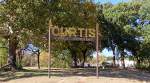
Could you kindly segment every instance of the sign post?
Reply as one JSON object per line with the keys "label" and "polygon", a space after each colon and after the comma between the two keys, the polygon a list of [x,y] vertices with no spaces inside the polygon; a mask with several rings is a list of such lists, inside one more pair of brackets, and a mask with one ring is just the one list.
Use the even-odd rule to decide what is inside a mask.
{"label": "sign post", "polygon": [[98,47],[99,43],[98,40],[99,42],[98,32],[99,34],[99,25],[100,24],[96,23],[96,59],[97,57],[96,62],[97,63],[96,70],[96,75],[98,79],[99,75],[99,53],[98,55],[99,51],[98,53],[99,49]]}
{"label": "sign post", "polygon": [[49,24],[49,33],[48,42],[48,46],[49,50],[47,51],[49,51],[48,56],[48,76],[50,79],[51,66],[51,30],[52,24],[50,19]]}

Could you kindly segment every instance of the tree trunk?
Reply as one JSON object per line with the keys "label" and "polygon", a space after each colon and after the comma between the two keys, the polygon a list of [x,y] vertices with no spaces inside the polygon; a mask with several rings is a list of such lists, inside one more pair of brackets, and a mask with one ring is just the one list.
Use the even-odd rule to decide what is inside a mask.
{"label": "tree trunk", "polygon": [[72,57],[73,63],[73,67],[75,67],[76,69],[77,65],[77,55],[75,51],[73,50],[71,50]]}
{"label": "tree trunk", "polygon": [[21,49],[20,50],[19,52],[18,56],[19,54],[19,59],[20,69],[23,69],[22,61],[24,53],[25,52]]}
{"label": "tree trunk", "polygon": [[82,50],[83,55],[83,59],[82,66],[83,68],[85,66],[86,56],[87,58],[86,53],[87,49],[83,51]]}
{"label": "tree trunk", "polygon": [[114,50],[113,53],[113,66],[116,67],[116,60]]}
{"label": "tree trunk", "polygon": [[124,69],[125,67],[125,63],[124,59],[125,57],[123,53],[121,53],[121,63],[123,67]]}
{"label": "tree trunk", "polygon": [[40,62],[39,55],[40,57],[40,52],[38,52],[37,56],[38,68],[39,70],[40,68]]}
{"label": "tree trunk", "polygon": [[141,64],[141,61],[139,57],[137,57],[137,68],[140,68]]}
{"label": "tree trunk", "polygon": [[82,67],[86,66],[85,65],[86,55],[84,53],[83,58]]}
{"label": "tree trunk", "polygon": [[113,66],[116,67],[116,59],[114,54],[113,59]]}
{"label": "tree trunk", "polygon": [[76,69],[77,65],[77,57],[76,53],[74,54],[73,54],[74,66]]}
{"label": "tree trunk", "polygon": [[17,57],[16,55],[18,67],[19,70],[23,69],[22,68],[22,52],[21,54],[22,50],[21,49],[17,49],[17,53],[16,51],[17,55],[16,53]]}
{"label": "tree trunk", "polygon": [[16,60],[16,52],[18,41],[17,42],[17,37],[11,37],[9,40],[9,49],[7,50],[9,50],[8,63],[10,66],[11,70],[16,70],[17,69]]}
{"label": "tree trunk", "polygon": [[69,43],[68,49],[70,50],[72,59],[72,67],[75,67],[76,69],[77,65],[77,55],[76,51],[77,53],[75,46],[72,45],[71,42],[67,42]]}

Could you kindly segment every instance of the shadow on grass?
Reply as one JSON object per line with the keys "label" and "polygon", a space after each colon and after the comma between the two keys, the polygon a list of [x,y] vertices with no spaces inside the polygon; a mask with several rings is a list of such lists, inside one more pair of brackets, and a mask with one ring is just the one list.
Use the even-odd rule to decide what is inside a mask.
{"label": "shadow on grass", "polygon": [[[150,82],[150,73],[141,72],[137,71],[125,70],[119,70],[107,69],[103,70],[101,68],[99,73],[100,77],[105,77],[120,78],[134,79],[135,80],[146,81]],[[36,69],[24,69],[22,70],[14,73],[8,72],[0,72],[0,81],[3,81],[4,82],[16,79],[27,78],[33,77],[44,76],[48,76],[48,72],[47,69],[38,70]],[[75,69],[52,69],[50,73],[50,76],[59,77],[64,77],[79,76],[88,77],[92,76],[96,76],[96,72],[95,74],[96,69],[94,68],[79,68]]]}

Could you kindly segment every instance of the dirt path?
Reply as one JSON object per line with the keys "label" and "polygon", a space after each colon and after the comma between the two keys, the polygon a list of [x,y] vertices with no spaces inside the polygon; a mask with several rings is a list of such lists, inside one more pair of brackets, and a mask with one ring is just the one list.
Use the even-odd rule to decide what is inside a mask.
{"label": "dirt path", "polygon": [[28,78],[24,78],[13,80],[12,80],[5,82],[0,82],[3,83],[149,83],[145,81],[131,80],[123,78],[118,78],[104,77],[98,77],[100,78],[92,77],[82,77],[78,76],[68,77],[53,77],[49,79],[49,78],[45,76],[40,76],[42,77],[34,77]]}
{"label": "dirt path", "polygon": [[0,72],[0,83],[150,83],[150,73],[148,73],[132,70],[114,70],[110,69],[106,70],[100,70],[100,74],[99,72],[100,77],[99,78],[95,77],[95,69],[77,69],[73,70],[63,69],[53,69],[51,74],[51,78],[48,78],[47,73],[47,69],[35,70],[37,69],[31,69],[27,68],[27,70],[25,70],[11,74],[8,72]]}

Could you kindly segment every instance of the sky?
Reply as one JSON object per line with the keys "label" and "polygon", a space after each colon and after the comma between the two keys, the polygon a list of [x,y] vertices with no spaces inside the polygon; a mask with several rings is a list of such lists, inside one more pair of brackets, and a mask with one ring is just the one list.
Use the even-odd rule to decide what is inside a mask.
{"label": "sky", "polygon": [[[99,2],[104,3],[111,2],[112,4],[116,4],[122,2],[128,2],[130,0],[94,0],[95,2]],[[1,1],[3,0],[0,0]]]}
{"label": "sky", "polygon": [[102,55],[109,57],[107,56],[113,56],[113,52],[111,51],[107,51],[109,50],[105,49],[102,51]]}
{"label": "sky", "polygon": [[[99,56],[107,56],[105,57],[113,56],[113,52],[112,51],[108,51],[105,47],[104,51],[103,49],[101,53],[99,51],[98,55],[99,53]],[[91,55],[95,57],[97,56],[97,55],[96,51]]]}
{"label": "sky", "polygon": [[130,0],[95,0],[95,2],[105,3],[110,2],[113,4],[116,4],[122,2],[128,2]]}

